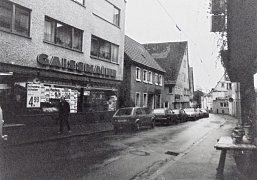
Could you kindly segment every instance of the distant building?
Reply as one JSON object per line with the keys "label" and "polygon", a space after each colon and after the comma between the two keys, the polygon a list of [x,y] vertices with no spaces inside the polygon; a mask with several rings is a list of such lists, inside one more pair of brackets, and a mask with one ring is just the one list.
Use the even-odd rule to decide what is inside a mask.
{"label": "distant building", "polygon": [[193,107],[193,96],[192,96],[194,92],[194,80],[193,71],[193,67],[189,67],[189,88],[191,92],[189,93],[191,94],[190,99],[190,107]]}
{"label": "distant building", "polygon": [[232,94],[232,84],[229,79],[227,75],[228,74],[224,74],[220,80],[214,88],[207,94],[202,97],[202,108],[208,109],[211,112],[219,114],[220,113],[225,114],[229,114],[229,98],[231,98]]}
{"label": "distant building", "polygon": [[194,84],[193,77],[193,70],[189,67],[188,48],[188,42],[167,42],[165,43],[157,43],[145,44],[144,46],[148,51],[166,72],[164,76],[164,100],[165,98],[164,106],[169,107],[173,109],[185,108],[190,107],[190,100],[192,100]]}
{"label": "distant building", "polygon": [[163,100],[164,84],[164,79],[163,79],[165,71],[154,59],[148,52],[144,47],[144,46],[127,36],[125,36],[125,43],[124,66],[124,79],[121,85],[119,99],[119,103],[121,107],[132,106],[147,107],[150,109],[162,107]]}

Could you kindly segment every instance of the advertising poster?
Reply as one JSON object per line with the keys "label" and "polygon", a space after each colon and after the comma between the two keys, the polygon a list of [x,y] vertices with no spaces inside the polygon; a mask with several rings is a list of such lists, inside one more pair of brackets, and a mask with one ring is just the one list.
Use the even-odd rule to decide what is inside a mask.
{"label": "advertising poster", "polygon": [[26,107],[29,108],[40,108],[41,94],[41,86],[40,84],[32,83],[28,83],[27,86],[27,100]]}
{"label": "advertising poster", "polygon": [[46,102],[45,89],[45,87],[42,83],[41,86],[41,97],[40,102]]}
{"label": "advertising poster", "polygon": [[45,94],[44,92],[45,98],[45,102],[49,102],[50,96],[50,87],[46,86],[44,86],[45,88],[44,87],[45,90]]}
{"label": "advertising poster", "polygon": [[71,90],[70,93],[70,99],[69,104],[70,102],[70,107],[71,113],[76,113],[77,111],[77,90]]}
{"label": "advertising poster", "polygon": [[61,88],[59,88],[51,87],[50,90],[50,99],[60,99],[61,95]]}

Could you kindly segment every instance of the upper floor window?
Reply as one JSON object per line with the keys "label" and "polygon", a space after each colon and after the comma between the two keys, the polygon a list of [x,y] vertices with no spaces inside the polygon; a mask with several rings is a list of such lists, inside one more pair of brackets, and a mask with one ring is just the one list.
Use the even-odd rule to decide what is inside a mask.
{"label": "upper floor window", "polygon": [[85,0],[72,0],[79,3],[80,4],[85,5]]}
{"label": "upper floor window", "polygon": [[159,80],[158,75],[159,74],[155,73],[155,85],[158,85],[159,84]]}
{"label": "upper floor window", "polygon": [[224,87],[224,83],[221,83],[221,87]]}
{"label": "upper floor window", "polygon": [[169,93],[173,93],[174,90],[174,86],[169,86]]}
{"label": "upper floor window", "polygon": [[147,82],[147,71],[145,69],[143,72],[143,82]]}
{"label": "upper floor window", "polygon": [[159,75],[159,85],[162,86],[162,75]]}
{"label": "upper floor window", "polygon": [[111,3],[105,0],[94,0],[94,14],[95,14],[100,17],[104,19],[114,25],[119,27],[120,25],[120,9],[115,6]]}
{"label": "upper floor window", "polygon": [[137,67],[136,70],[136,79],[137,81],[141,81],[141,78],[140,75],[141,77],[140,72],[141,72],[140,68]]}
{"label": "upper floor window", "polygon": [[119,46],[118,46],[100,38],[93,35],[92,34],[91,41],[91,56],[94,56],[98,58],[102,58],[102,59],[117,63],[118,63],[118,56]]}
{"label": "upper floor window", "polygon": [[150,70],[148,73],[148,81],[151,85],[153,82],[152,72]]}
{"label": "upper floor window", "polygon": [[82,47],[83,31],[81,30],[68,25],[57,21],[51,18],[47,17],[45,17],[44,36],[44,40],[64,47],[77,50],[82,51]]}
{"label": "upper floor window", "polygon": [[20,35],[24,36],[29,37],[30,33],[30,12],[32,12],[28,9],[19,5],[12,3],[11,2],[2,0],[1,2],[0,0],[0,29]]}

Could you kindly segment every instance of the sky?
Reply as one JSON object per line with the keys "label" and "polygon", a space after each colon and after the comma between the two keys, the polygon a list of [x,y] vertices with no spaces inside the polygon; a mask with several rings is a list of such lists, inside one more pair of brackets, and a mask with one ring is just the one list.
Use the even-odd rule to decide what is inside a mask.
{"label": "sky", "polygon": [[199,89],[207,93],[212,88],[214,88],[224,73],[224,70],[218,57],[219,51],[218,45],[219,34],[210,32],[211,23],[210,19],[211,17],[209,13],[209,0],[127,0],[126,6],[125,27],[125,34],[140,43],[174,42],[181,41],[188,41],[189,50],[189,63],[192,68],[193,66],[194,72],[195,90]]}

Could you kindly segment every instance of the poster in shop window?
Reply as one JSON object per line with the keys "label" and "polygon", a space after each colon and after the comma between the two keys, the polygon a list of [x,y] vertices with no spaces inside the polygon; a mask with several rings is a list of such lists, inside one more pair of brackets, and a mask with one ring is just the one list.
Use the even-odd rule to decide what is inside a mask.
{"label": "poster in shop window", "polygon": [[27,102],[26,107],[29,108],[40,108],[41,94],[41,86],[40,84],[32,83],[28,83],[27,86]]}
{"label": "poster in shop window", "polygon": [[50,90],[50,99],[60,99],[61,95],[61,88],[59,88],[51,87]]}
{"label": "poster in shop window", "polygon": [[46,102],[45,89],[45,87],[42,83],[41,88],[41,98],[40,102]]}
{"label": "poster in shop window", "polygon": [[76,113],[77,111],[77,97],[78,91],[76,90],[71,90],[70,93],[70,98],[69,102],[70,106],[70,112],[72,113]]}

